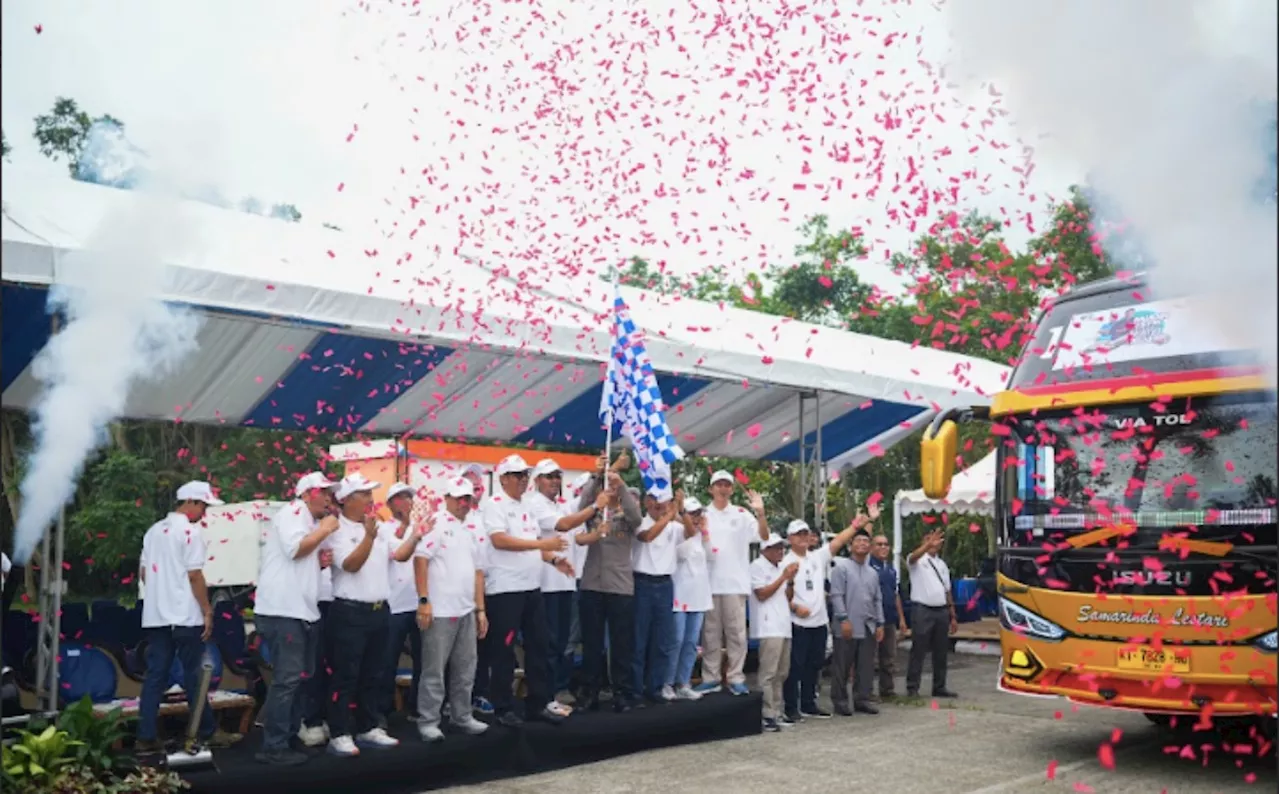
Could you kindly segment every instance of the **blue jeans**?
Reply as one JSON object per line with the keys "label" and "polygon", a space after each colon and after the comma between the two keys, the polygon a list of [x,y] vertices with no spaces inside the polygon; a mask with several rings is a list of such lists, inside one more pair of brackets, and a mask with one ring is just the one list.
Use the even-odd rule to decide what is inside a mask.
{"label": "blue jeans", "polygon": [[267,644],[272,670],[272,679],[260,716],[263,726],[263,752],[288,751],[290,738],[298,732],[307,703],[301,690],[304,679],[310,676],[318,654],[317,645],[320,635],[319,621],[312,623],[293,618],[262,615],[255,615],[255,626]]}
{"label": "blue jeans", "polygon": [[548,672],[551,684],[551,692],[553,696],[557,693],[568,690],[572,665],[572,658],[568,653],[574,595],[574,591],[546,592],[542,595],[546,611],[550,644],[548,659]]}
{"label": "blue jeans", "polygon": [[416,611],[391,614],[389,620],[389,631],[387,653],[382,674],[385,689],[381,711],[381,719],[384,724],[387,716],[394,712],[396,681],[400,660],[407,637],[412,661],[412,681],[410,685],[409,697],[405,702],[408,713],[416,714],[417,710],[419,681],[421,677],[422,664],[421,644],[422,634],[416,624]]}
{"label": "blue jeans", "polygon": [[676,688],[690,685],[692,672],[697,659],[697,650],[701,635],[704,618],[704,612],[685,612],[673,612],[677,650],[672,656],[667,677],[669,683]]}
{"label": "blue jeans", "polygon": [[[204,627],[173,626],[143,629],[143,634],[147,644],[145,652],[146,674],[141,693],[137,737],[141,741],[156,741],[159,706],[164,692],[168,687],[175,654],[183,669],[183,684],[190,708],[194,710],[199,689],[204,642],[200,639]],[[199,736],[206,739],[215,732],[215,724],[212,709],[206,705],[201,714]]]}
{"label": "blue jeans", "polygon": [[673,584],[670,576],[652,576],[635,572],[634,577],[635,607],[635,642],[633,660],[633,680],[638,693],[656,699],[665,683],[672,659],[676,652],[676,637],[673,609]]}

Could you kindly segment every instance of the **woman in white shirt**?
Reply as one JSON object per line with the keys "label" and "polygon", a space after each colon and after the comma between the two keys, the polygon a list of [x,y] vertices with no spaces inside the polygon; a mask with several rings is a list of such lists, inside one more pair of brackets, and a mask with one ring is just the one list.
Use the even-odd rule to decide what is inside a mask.
{"label": "woman in white shirt", "polygon": [[696,532],[693,536],[680,542],[676,548],[677,564],[673,579],[673,608],[675,623],[676,650],[672,655],[667,681],[674,696],[679,699],[696,700],[702,696],[691,687],[692,671],[697,658],[705,613],[712,608],[712,596],[703,537],[707,529],[703,506],[696,498],[686,497],[683,504],[684,515]]}

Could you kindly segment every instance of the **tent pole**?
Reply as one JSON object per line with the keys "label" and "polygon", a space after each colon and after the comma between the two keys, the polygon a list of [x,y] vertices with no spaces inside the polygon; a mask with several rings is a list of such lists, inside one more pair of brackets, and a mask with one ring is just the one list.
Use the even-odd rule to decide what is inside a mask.
{"label": "tent pole", "polygon": [[893,546],[894,568],[901,577],[902,535],[902,520],[900,508],[900,501],[895,497],[893,508]]}

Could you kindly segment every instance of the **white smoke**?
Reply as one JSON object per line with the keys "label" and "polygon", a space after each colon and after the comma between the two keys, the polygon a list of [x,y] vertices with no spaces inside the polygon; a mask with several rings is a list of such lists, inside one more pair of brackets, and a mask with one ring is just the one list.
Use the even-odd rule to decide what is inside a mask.
{"label": "white smoke", "polygon": [[[33,362],[33,374],[44,387],[35,411],[35,443],[21,484],[22,506],[15,532],[15,560],[24,564],[61,509],[71,498],[88,456],[104,443],[108,424],[123,414],[130,390],[149,378],[163,376],[195,349],[199,321],[195,314],[164,304],[166,258],[178,254],[191,240],[172,191],[151,178],[130,193],[124,209],[106,218],[83,249],[68,253],[57,262],[49,299],[50,309],[60,312],[62,326]],[[90,133],[90,141],[114,131],[96,128]],[[97,143],[85,152],[100,151]]]}
{"label": "white smoke", "polygon": [[1274,378],[1277,350],[1277,218],[1275,205],[1263,201],[1260,194],[1274,189],[1275,109],[1277,94],[1277,3],[1235,0],[950,0],[947,10],[954,48],[954,78],[992,83],[1005,97],[1005,104],[1024,138],[1036,147],[1038,159],[1060,160],[1088,174],[1088,182],[1114,211],[1131,224],[1147,257],[1152,288],[1159,295],[1202,295],[1213,305],[1205,330],[1232,347],[1261,350]]}

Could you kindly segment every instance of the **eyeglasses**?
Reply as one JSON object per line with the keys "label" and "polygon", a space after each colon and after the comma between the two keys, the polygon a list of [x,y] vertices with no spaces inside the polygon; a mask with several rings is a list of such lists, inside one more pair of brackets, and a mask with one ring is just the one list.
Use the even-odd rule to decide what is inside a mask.
{"label": "eyeglasses", "polygon": [[881,546],[887,546],[890,544],[886,541],[876,541],[875,540],[874,545]]}

